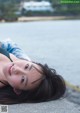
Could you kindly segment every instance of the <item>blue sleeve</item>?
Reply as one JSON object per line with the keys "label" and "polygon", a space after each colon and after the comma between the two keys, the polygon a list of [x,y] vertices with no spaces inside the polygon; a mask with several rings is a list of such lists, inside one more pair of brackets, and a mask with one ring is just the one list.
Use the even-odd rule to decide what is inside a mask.
{"label": "blue sleeve", "polygon": [[21,48],[15,43],[10,40],[6,40],[8,41],[4,41],[0,42],[2,43],[1,47],[8,51],[10,53],[11,53],[17,57],[23,59],[29,60],[30,61],[31,60]]}

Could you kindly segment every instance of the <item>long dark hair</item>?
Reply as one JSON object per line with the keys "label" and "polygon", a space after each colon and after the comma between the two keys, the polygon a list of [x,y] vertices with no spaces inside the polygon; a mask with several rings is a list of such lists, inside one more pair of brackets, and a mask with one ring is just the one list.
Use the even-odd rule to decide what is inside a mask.
{"label": "long dark hair", "polygon": [[15,93],[14,92],[12,87],[10,86],[9,85],[4,87],[0,89],[0,104],[15,104],[22,103],[26,103],[30,102],[28,103],[43,102],[53,100],[54,100],[58,99],[64,95],[66,89],[65,82],[62,76],[61,76],[57,74],[55,69],[53,69],[49,68],[47,64],[43,65],[39,63],[36,63],[41,66],[43,73],[43,80],[42,78],[41,82],[38,87],[33,90],[21,91],[23,92],[19,95],[18,95]]}

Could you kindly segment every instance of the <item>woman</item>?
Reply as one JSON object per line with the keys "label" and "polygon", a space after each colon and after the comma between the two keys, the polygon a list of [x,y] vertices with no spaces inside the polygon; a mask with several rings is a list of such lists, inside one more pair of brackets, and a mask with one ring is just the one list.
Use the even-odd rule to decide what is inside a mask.
{"label": "woman", "polygon": [[49,68],[47,64],[43,65],[39,63],[36,63],[30,60],[28,56],[15,44],[10,41],[5,41],[7,42],[1,42],[0,47],[0,104],[15,104],[19,103],[36,102],[42,102],[52,100],[54,100],[58,99],[64,95],[66,89],[64,79],[59,75],[58,75],[54,69]]}

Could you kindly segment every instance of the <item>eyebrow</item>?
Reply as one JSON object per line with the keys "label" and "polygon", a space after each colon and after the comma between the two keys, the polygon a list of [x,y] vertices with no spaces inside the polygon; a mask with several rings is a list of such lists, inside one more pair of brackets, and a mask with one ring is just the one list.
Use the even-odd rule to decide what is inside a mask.
{"label": "eyebrow", "polygon": [[46,78],[42,77],[30,83],[33,84],[38,81],[42,79],[43,80]]}

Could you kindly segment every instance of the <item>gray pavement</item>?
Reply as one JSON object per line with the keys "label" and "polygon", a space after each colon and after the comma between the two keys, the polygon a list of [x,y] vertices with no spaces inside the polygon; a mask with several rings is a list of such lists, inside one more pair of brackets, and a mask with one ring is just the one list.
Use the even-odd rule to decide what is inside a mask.
{"label": "gray pavement", "polygon": [[76,104],[74,104],[70,102],[66,101],[68,100],[62,99],[64,100],[60,100],[48,102],[43,103],[31,104],[24,104],[10,105],[8,109],[8,112],[11,113],[15,113],[13,112],[20,113],[80,113],[80,106]]}
{"label": "gray pavement", "polygon": [[[52,67],[56,69],[58,73],[59,73],[68,81],[72,83],[80,86],[80,20],[76,20],[78,21],[53,21],[39,22],[21,23],[1,23],[0,26],[0,40],[2,40],[6,38],[10,38],[19,45],[23,48],[30,57],[32,59],[35,61],[46,63],[47,63]],[[72,90],[71,93],[69,95],[73,101],[71,103],[70,97],[54,101],[41,103],[31,104],[25,103],[27,104],[23,104],[9,105],[8,108],[8,113],[80,113],[80,105],[76,104],[78,101],[75,102],[75,96],[71,96],[73,95]],[[80,94],[78,93],[78,98]],[[76,97],[76,101],[77,99],[78,100],[77,96]],[[35,30],[34,28],[35,26]]]}

